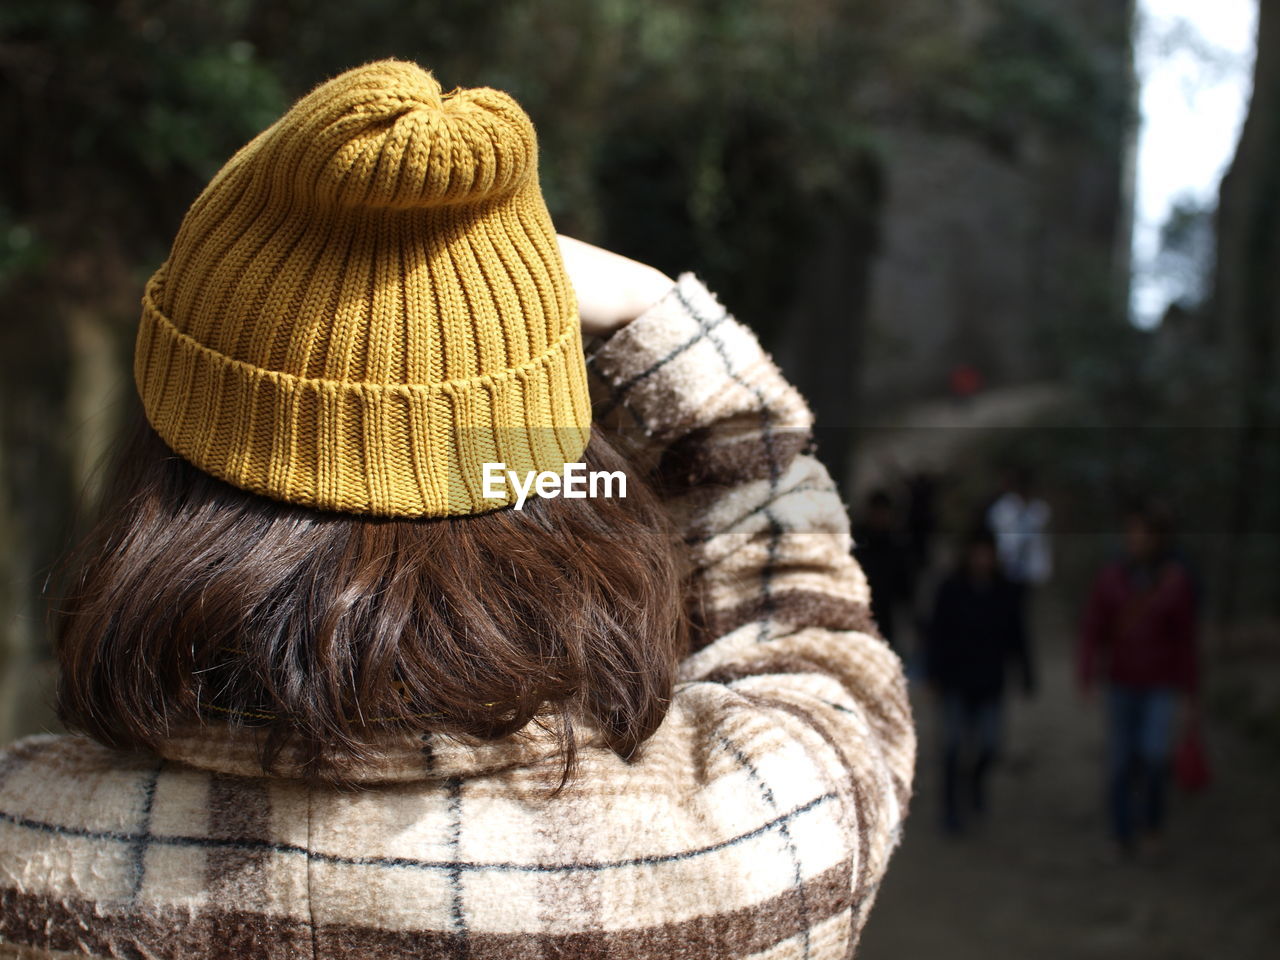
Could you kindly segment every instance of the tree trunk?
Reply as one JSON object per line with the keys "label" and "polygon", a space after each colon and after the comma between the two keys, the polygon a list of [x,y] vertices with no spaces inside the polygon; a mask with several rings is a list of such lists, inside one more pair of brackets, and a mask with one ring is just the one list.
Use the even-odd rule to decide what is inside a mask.
{"label": "tree trunk", "polygon": [[880,209],[875,171],[864,171],[869,183],[867,208],[853,212],[833,211],[815,234],[813,247],[801,261],[796,296],[786,314],[787,323],[779,338],[778,358],[786,373],[808,401],[815,416],[815,436],[817,452],[846,496],[851,495],[854,461],[862,409],[860,399],[863,364],[863,345],[869,308],[871,269],[877,246]]}
{"label": "tree trunk", "polygon": [[[1219,617],[1225,624],[1240,616],[1256,564],[1259,545],[1265,549],[1274,520],[1275,492],[1280,486],[1272,441],[1279,421],[1273,385],[1280,370],[1276,349],[1280,339],[1280,58],[1280,4],[1265,1],[1259,4],[1255,87],[1236,156],[1222,184],[1218,220],[1218,252],[1215,292],[1216,320],[1228,346],[1239,425],[1233,474],[1233,490],[1226,506],[1224,549],[1218,565],[1222,587]],[[1280,595],[1268,589],[1271,612],[1277,612]]]}

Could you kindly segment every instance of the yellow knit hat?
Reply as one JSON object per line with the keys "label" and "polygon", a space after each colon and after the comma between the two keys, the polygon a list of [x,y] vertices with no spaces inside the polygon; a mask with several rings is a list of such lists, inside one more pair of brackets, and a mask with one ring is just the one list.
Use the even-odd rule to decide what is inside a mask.
{"label": "yellow knit hat", "polygon": [[190,207],[167,260],[147,283],[133,369],[148,421],[169,446],[197,467],[232,484],[279,500],[331,510],[386,516],[434,516],[476,514],[514,501],[508,483],[498,499],[485,499],[483,463],[504,461],[511,470],[559,470],[580,458],[589,436],[591,417],[576,305],[538,183],[536,138],[530,119],[509,95],[484,87],[443,93],[432,75],[411,62],[383,61],[356,68],[319,86],[231,158]]}

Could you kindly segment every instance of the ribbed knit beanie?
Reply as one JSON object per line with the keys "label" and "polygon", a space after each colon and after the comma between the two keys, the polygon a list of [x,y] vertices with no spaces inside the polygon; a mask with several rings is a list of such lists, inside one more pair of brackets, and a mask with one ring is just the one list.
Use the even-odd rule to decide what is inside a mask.
{"label": "ribbed knit beanie", "polygon": [[134,364],[136,382],[149,423],[172,449],[206,473],[274,499],[329,510],[402,517],[476,514],[514,501],[509,483],[499,499],[485,499],[483,464],[499,461],[518,471],[557,471],[582,457],[591,421],[577,309],[538,183],[536,138],[531,121],[512,97],[485,87],[444,92],[431,74],[413,63],[386,60],[354,69],[319,86],[233,156],[191,205],[166,261],[146,285]]}

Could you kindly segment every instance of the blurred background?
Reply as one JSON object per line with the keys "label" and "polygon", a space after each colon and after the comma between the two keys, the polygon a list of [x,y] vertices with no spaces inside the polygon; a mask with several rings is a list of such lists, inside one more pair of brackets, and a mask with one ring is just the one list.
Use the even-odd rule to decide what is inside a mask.
{"label": "blurred background", "polygon": [[[186,206],[230,153],[316,83],[356,63],[393,54],[431,67],[445,86],[495,85],[516,95],[540,130],[543,187],[558,228],[674,272],[693,268],[755,329],[819,413],[818,451],[844,486],[882,624],[909,667],[922,739],[917,790],[908,831],[866,931],[861,957],[1272,957],[1280,924],[1280,332],[1280,4],[1273,0],[474,0],[276,0],[5,0],[0,19],[0,742],[57,726],[47,705],[52,677],[43,588],[57,557],[82,528],[100,487],[99,465],[133,400],[129,364],[143,281],[164,257]],[[1199,695],[1165,731],[1177,747],[1163,839],[1134,853],[1108,840],[1115,702],[1081,691],[1079,663],[1098,624],[1098,571],[1149,567],[1152,555],[1183,577],[1187,603],[1163,627],[1195,638]],[[994,527],[1002,570],[1019,585],[1021,634],[1010,664],[1033,668],[1002,697],[998,738],[953,718],[935,650],[942,588],[982,567],[971,529]],[[984,810],[956,811],[956,762],[989,764]]]}

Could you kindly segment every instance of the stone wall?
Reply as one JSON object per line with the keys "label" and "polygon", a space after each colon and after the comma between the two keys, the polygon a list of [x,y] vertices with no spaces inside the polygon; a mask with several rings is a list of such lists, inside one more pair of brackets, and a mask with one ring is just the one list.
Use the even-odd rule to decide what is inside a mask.
{"label": "stone wall", "polygon": [[[995,146],[973,130],[941,128],[911,116],[882,125],[885,189],[880,249],[872,270],[870,311],[864,343],[864,415],[872,418],[911,399],[945,394],[950,370],[959,362],[975,366],[988,386],[1007,386],[1053,377],[1061,367],[1063,337],[1082,314],[1117,308],[1126,302],[1130,213],[1132,128],[1125,118],[1090,120],[1076,133],[1013,121]],[[1114,0],[1076,0],[1055,5],[1051,10],[1082,43],[1115,97],[1132,102],[1131,4]],[[972,34],[989,27],[996,0],[968,0],[956,8],[957,28]]]}

